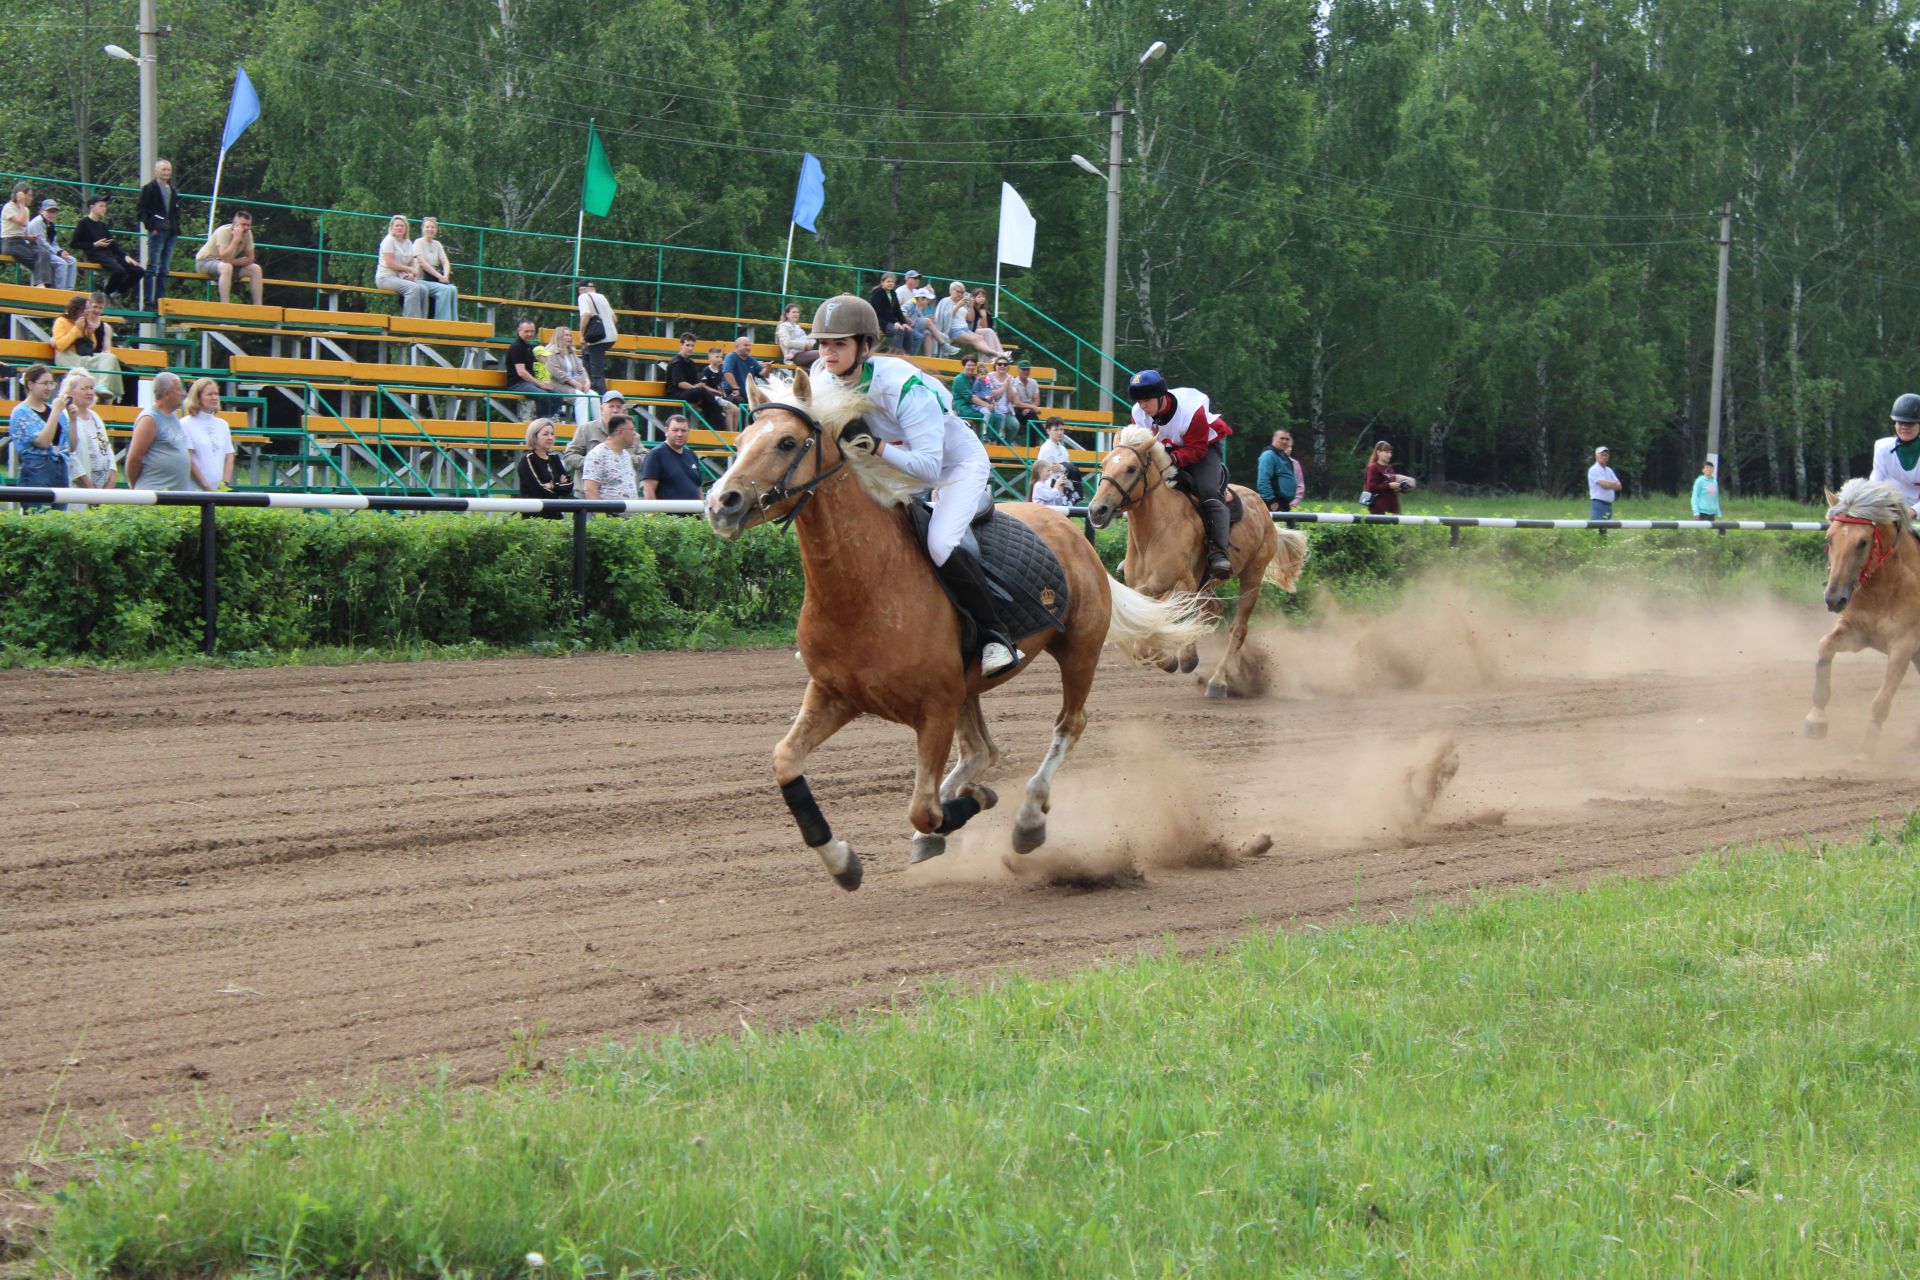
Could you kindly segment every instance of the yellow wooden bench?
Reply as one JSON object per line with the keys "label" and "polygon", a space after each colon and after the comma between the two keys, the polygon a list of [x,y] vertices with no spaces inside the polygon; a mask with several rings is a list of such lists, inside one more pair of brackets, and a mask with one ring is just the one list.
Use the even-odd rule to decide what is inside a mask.
{"label": "yellow wooden bench", "polygon": [[[103,422],[109,426],[109,435],[126,435],[113,429],[117,426],[130,428],[140,410],[138,406],[127,404],[116,405],[96,404],[95,411]],[[239,411],[223,410],[217,415],[231,428],[237,431],[249,426],[248,414]],[[0,414],[10,413],[21,401],[0,399]],[[264,442],[269,438],[263,435],[248,438],[249,443]]]}
{"label": "yellow wooden bench", "polygon": [[197,300],[169,295],[160,298],[158,314],[167,320],[211,322],[221,325],[277,325],[283,322],[285,309],[279,306]]}
{"label": "yellow wooden bench", "polygon": [[[7,339],[0,341],[0,359],[12,361],[25,360],[52,365],[54,352],[50,343],[29,340]],[[129,348],[116,345],[112,350],[122,368],[158,372],[167,368],[169,361],[165,352],[140,348]]]}

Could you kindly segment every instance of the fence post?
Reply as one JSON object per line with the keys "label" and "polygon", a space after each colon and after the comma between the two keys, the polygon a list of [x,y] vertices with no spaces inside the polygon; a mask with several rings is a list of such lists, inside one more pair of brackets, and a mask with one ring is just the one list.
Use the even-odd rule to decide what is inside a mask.
{"label": "fence post", "polygon": [[488,296],[485,285],[486,229],[480,227],[478,235],[478,242],[476,266],[476,284],[475,293],[481,296]]}
{"label": "fence post", "polygon": [[325,300],[324,295],[325,291],[319,288],[319,284],[326,279],[325,271],[326,257],[326,215],[323,211],[319,216],[317,226],[317,263],[315,279],[314,309],[323,309]]}
{"label": "fence post", "polygon": [[1461,541],[1460,534],[1460,526],[1454,524],[1450,529],[1449,545],[1451,549],[1458,549]]}
{"label": "fence post", "polygon": [[586,612],[587,564],[586,547],[586,534],[588,511],[576,509],[573,513],[572,548],[572,587],[579,616],[584,617]]}
{"label": "fence post", "polygon": [[202,579],[203,639],[203,652],[208,656],[214,656],[217,646],[217,614],[218,604],[216,570],[216,509],[210,502],[200,507],[200,552]]}

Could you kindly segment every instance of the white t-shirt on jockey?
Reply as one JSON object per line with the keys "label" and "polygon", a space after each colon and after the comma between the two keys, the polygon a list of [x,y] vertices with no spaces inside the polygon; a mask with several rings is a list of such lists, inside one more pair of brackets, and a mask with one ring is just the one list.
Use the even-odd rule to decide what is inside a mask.
{"label": "white t-shirt on jockey", "polygon": [[935,380],[924,377],[915,365],[893,356],[869,357],[861,380],[876,409],[865,418],[878,440],[885,442],[880,457],[891,466],[938,491],[926,546],[936,565],[942,565],[964,536],[990,482],[990,465],[982,442],[953,410],[949,392]]}
{"label": "white t-shirt on jockey", "polygon": [[1891,483],[1899,490],[1910,509],[1920,507],[1920,468],[1910,470],[1903,468],[1895,451],[1898,440],[1897,436],[1889,436],[1876,441],[1873,452],[1873,463],[1869,479]]}
{"label": "white t-shirt on jockey", "polygon": [[1221,429],[1222,423],[1212,410],[1209,395],[1190,387],[1171,388],[1175,409],[1164,425],[1158,423],[1137,403],[1133,406],[1132,419],[1134,424],[1154,431],[1162,443],[1172,451],[1184,447],[1202,452],[1215,441],[1224,438],[1229,432]]}

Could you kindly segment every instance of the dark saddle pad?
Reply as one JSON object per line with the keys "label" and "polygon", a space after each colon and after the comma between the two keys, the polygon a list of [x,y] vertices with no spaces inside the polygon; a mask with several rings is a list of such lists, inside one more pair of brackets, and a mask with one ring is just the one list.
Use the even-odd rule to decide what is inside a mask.
{"label": "dark saddle pad", "polygon": [[[1230,527],[1241,522],[1245,511],[1245,505],[1237,489],[1229,484],[1221,496],[1229,511]],[[1201,496],[1189,490],[1182,489],[1197,514],[1201,511]]]}
{"label": "dark saddle pad", "polygon": [[[1064,569],[1046,543],[1026,524],[997,510],[989,501],[975,518],[963,544],[977,556],[998,604],[1004,631],[1013,639],[1050,629],[1063,631],[1070,600]],[[906,508],[917,539],[923,547],[932,510],[926,501],[916,498]],[[962,612],[965,647],[974,648],[973,621]]]}

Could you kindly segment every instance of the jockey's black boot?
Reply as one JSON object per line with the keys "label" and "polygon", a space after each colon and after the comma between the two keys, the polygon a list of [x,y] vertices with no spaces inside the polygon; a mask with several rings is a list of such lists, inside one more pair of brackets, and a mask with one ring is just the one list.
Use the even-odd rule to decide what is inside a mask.
{"label": "jockey's black boot", "polygon": [[1232,575],[1231,560],[1227,549],[1230,544],[1230,514],[1224,502],[1218,498],[1207,498],[1201,502],[1200,509],[1208,540],[1208,567],[1211,577],[1222,580]]}
{"label": "jockey's black boot", "polygon": [[1017,664],[1024,657],[1002,631],[997,604],[976,558],[965,548],[957,547],[949,555],[944,565],[938,567],[937,572],[962,609],[973,618],[978,632],[982,674],[991,677],[1002,673]]}

